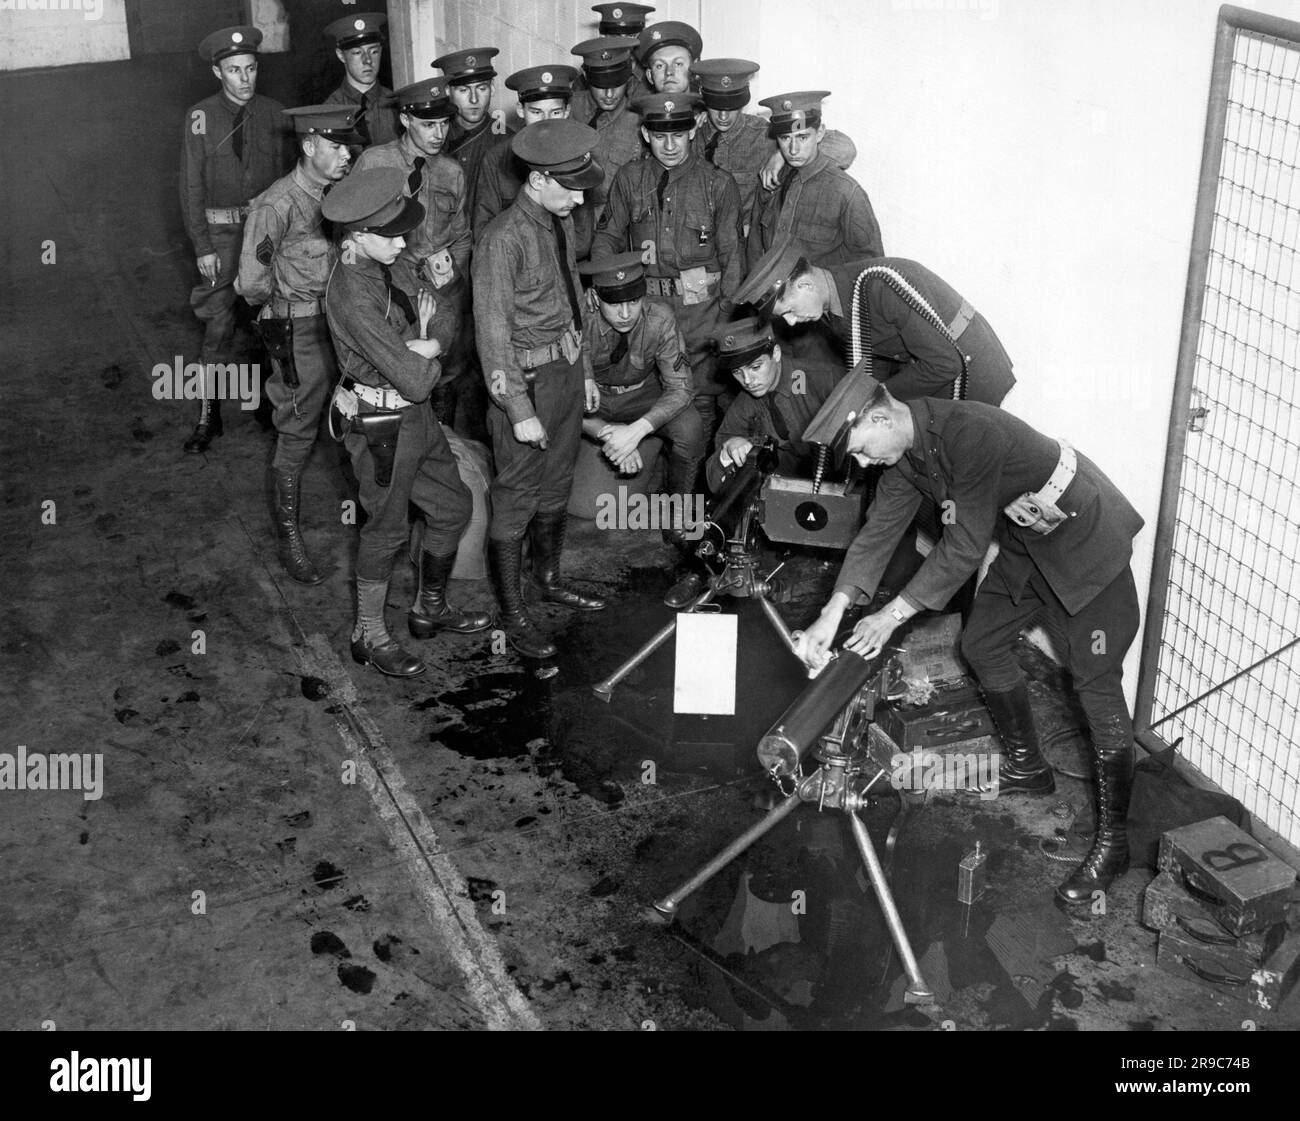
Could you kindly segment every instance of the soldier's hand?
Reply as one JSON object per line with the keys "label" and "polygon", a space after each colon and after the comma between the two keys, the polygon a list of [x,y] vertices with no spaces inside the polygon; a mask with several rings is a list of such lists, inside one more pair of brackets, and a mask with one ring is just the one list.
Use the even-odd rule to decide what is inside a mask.
{"label": "soldier's hand", "polygon": [[852,635],[844,644],[845,648],[869,659],[879,654],[898,624],[892,614],[886,611],[881,611],[864,617],[855,626]]}
{"label": "soldier's hand", "polygon": [[197,267],[202,277],[211,285],[216,285],[219,275],[219,258],[216,252],[197,256]]}
{"label": "soldier's hand", "polygon": [[432,293],[427,289],[421,287],[417,301],[417,312],[421,338],[427,337],[429,325],[436,310],[436,301]]}
{"label": "soldier's hand", "polygon": [[584,383],[585,401],[585,412],[590,414],[595,412],[600,407],[601,395],[597,383],[592,379],[586,379]]}
{"label": "soldier's hand", "polygon": [[766,190],[774,190],[777,186],[779,174],[785,165],[784,160],[779,150],[770,156],[760,173],[760,183]]}
{"label": "soldier's hand", "polygon": [[518,442],[530,445],[545,450],[548,446],[548,438],[544,427],[539,419],[535,416],[513,424],[513,430],[515,438]]}
{"label": "soldier's hand", "polygon": [[643,468],[643,460],[638,449],[634,449],[623,459],[616,462],[616,466],[621,473],[629,475],[634,475],[640,472]]}
{"label": "soldier's hand", "polygon": [[649,427],[639,421],[632,424],[612,424],[603,430],[602,439],[604,446],[604,453],[608,458],[617,463],[625,460],[636,451],[642,439],[650,433],[645,430]]}
{"label": "soldier's hand", "polygon": [[830,647],[835,637],[839,623],[838,618],[824,613],[804,631],[795,633],[794,653],[808,668],[810,678],[816,677],[830,660]]}
{"label": "soldier's hand", "polygon": [[426,359],[432,359],[438,357],[442,351],[441,343],[436,339],[412,339],[405,342],[406,347]]}
{"label": "soldier's hand", "polygon": [[753,447],[753,442],[744,437],[732,437],[725,441],[719,450],[719,459],[724,468],[743,465]]}

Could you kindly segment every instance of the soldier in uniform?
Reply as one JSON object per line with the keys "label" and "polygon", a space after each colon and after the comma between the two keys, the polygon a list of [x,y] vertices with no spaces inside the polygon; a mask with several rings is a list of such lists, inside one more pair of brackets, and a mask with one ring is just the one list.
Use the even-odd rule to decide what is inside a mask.
{"label": "soldier in uniform", "polygon": [[584,406],[593,412],[599,401],[588,352],[582,346],[590,314],[581,301],[571,214],[586,192],[603,182],[603,172],[591,154],[597,138],[594,129],[564,118],[531,124],[513,139],[514,151],[531,169],[513,205],[489,224],[476,250],[473,267],[475,314],[479,352],[492,404],[488,418],[498,471],[491,488],[492,517],[489,532],[489,559],[508,639],[522,655],[539,658],[551,657],[556,650],[528,614],[523,603],[520,579],[524,536],[531,538],[533,587],[547,600],[586,610],[602,609],[604,602],[563,586],[559,575],[567,506],[579,444]]}
{"label": "soldier in uniform", "polygon": [[[257,49],[263,36],[255,27],[240,26],[216,31],[202,40],[198,51],[222,86],[219,91],[188,109],[183,126],[179,188],[184,223],[194,248],[200,280],[190,293],[190,304],[205,330],[199,360],[202,365],[230,361],[235,323],[235,280],[249,201],[281,176],[287,163],[286,131],[279,102],[255,93],[258,69]],[[219,401],[204,394],[196,427],[183,446],[187,453],[202,453],[223,430]]]}
{"label": "soldier in uniform", "polygon": [[345,69],[344,80],[325,99],[326,103],[355,107],[360,110],[356,127],[358,147],[387,143],[398,138],[398,129],[390,100],[393,93],[379,83],[379,72],[383,54],[383,29],[388,19],[383,13],[359,13],[333,21],[325,29],[325,35],[335,41],[335,52]]}
{"label": "soldier in uniform", "polygon": [[[505,85],[518,94],[517,114],[522,127],[546,120],[570,118],[573,83],[578,73],[574,67],[558,64],[530,67],[513,73],[506,78]],[[474,236],[477,240],[491,221],[512,204],[528,174],[528,166],[514,153],[511,134],[495,138],[483,160],[472,220]],[[573,214],[577,238],[577,253],[579,258],[585,257],[589,249],[592,228],[591,207],[584,202]]]}
{"label": "soldier in uniform", "polygon": [[1022,628],[1041,621],[1064,659],[1090,734],[1098,802],[1096,838],[1088,856],[1056,892],[1067,903],[1087,903],[1128,867],[1128,845],[1125,824],[1132,778],[1132,726],[1122,686],[1122,662],[1138,628],[1139,609],[1130,562],[1133,540],[1144,522],[1101,469],[1066,443],[1050,439],[1004,411],[983,403],[924,398],[903,404],[879,385],[866,388],[867,398],[828,405],[807,436],[848,453],[859,463],[886,466],[862,529],[845,558],[834,593],[815,622],[797,639],[796,652],[814,672],[824,665],[846,609],[856,600],[871,600],[890,555],[923,499],[949,504],[955,520],[900,594],[857,623],[845,646],[867,658],[877,655],[898,625],[923,609],[941,609],[953,592],[976,571],[993,541],[1000,550],[977,594],[961,642],[962,653],[979,680],[1003,743],[999,792],[1052,793],[1055,779],[1040,751],[1025,680],[1011,648]]}
{"label": "soldier in uniform", "polygon": [[703,161],[691,147],[700,97],[691,93],[645,94],[633,105],[642,119],[641,133],[654,158],[626,164],[615,177],[596,235],[593,255],[604,257],[639,249],[644,255],[648,292],[669,300],[687,343],[693,372],[694,402],[709,437],[715,427],[716,397],[726,386],[716,375],[712,340],[718,323],[730,315],[731,301],[742,277],[738,188],[729,174]]}
{"label": "soldier in uniform", "polygon": [[761,100],[760,104],[771,109],[771,130],[785,163],[774,190],[759,192],[755,197],[746,244],[747,265],[751,270],[761,256],[785,234],[801,242],[811,263],[824,266],[884,254],[879,227],[865,190],[819,149],[826,132],[822,119],[822,99],[830,95],[828,91],[804,91]]}
{"label": "soldier in uniform", "polygon": [[473,47],[441,56],[431,64],[443,72],[454,111],[443,154],[456,159],[465,173],[469,215],[473,215],[480,169],[497,131],[493,129],[494,115],[492,110],[493,80],[497,74],[491,60],[500,52],[494,47]]}
{"label": "soldier in uniform", "polygon": [[324,579],[307,554],[299,526],[300,477],[313,448],[322,415],[338,371],[325,319],[324,294],[335,257],[334,247],[322,228],[321,204],[326,188],[342,179],[348,170],[358,107],[319,105],[288,110],[299,138],[300,156],[295,168],[252,201],[245,229],[235,289],[249,304],[263,308],[257,322],[275,371],[265,383],[277,436],[271,467],[279,558],[286,572],[297,582],[316,585]]}
{"label": "soldier in uniform", "polygon": [[461,536],[471,517],[472,503],[442,429],[425,403],[441,372],[438,357],[456,329],[459,313],[445,308],[419,279],[411,259],[403,255],[405,235],[414,235],[424,218],[422,204],[407,194],[406,175],[391,166],[352,171],[323,201],[322,213],[342,231],[342,247],[326,291],[326,312],[343,376],[332,407],[331,422],[343,425],[367,520],[361,529],[356,562],[357,613],[352,636],[353,659],[394,677],[422,674],[426,665],[399,645],[388,632],[384,616],[391,571],[397,553],[408,545],[408,505],[418,507],[425,522],[416,599],[407,617],[412,636],[425,639],[440,631],[472,634],[491,625],[489,614],[455,610],[446,601],[446,588]]}
{"label": "soldier in uniform", "polygon": [[[407,239],[403,255],[434,292],[444,311],[455,314],[458,324],[464,316],[468,300],[467,283],[471,242],[468,220],[465,175],[458,162],[442,153],[454,110],[443,78],[431,78],[405,87],[394,94],[403,131],[402,138],[368,148],[357,160],[357,170],[391,166],[403,171],[409,195],[421,203],[424,217]],[[445,341],[443,376],[433,394],[433,409],[442,422],[451,425],[456,417],[459,395],[470,370],[463,345],[451,338]]]}
{"label": "soldier in uniform", "polygon": [[599,196],[595,215],[598,219],[614,175],[625,163],[641,158],[644,152],[639,130],[639,118],[632,109],[630,94],[634,72],[632,52],[637,40],[630,37],[603,37],[585,41],[572,48],[572,53],[583,59],[581,70],[585,81],[584,86],[575,90],[571,104],[571,116],[595,129],[599,137],[595,155],[605,171],[606,178]]}
{"label": "soldier in uniform", "polygon": [[[740,188],[743,225],[747,234],[756,192],[760,184],[766,188],[774,187],[785,164],[778,145],[769,133],[770,123],[765,117],[742,111],[750,100],[750,79],[760,69],[757,63],[741,59],[722,58],[696,61],[690,69],[704,102],[706,116],[700,125],[694,142],[706,160],[731,173]],[[856,147],[848,136],[835,130],[828,130],[819,149],[835,166],[847,171],[856,157]]]}
{"label": "soldier in uniform", "polygon": [[643,28],[638,38],[637,57],[644,71],[645,79],[650,91],[661,93],[684,93],[691,89],[691,64],[701,57],[703,45],[700,33],[688,24],[678,21],[662,21]]}
{"label": "soldier in uniform", "polygon": [[589,298],[594,310],[584,339],[599,392],[599,408],[583,420],[583,433],[601,443],[607,460],[630,474],[643,468],[637,446],[647,437],[658,432],[671,446],[665,486],[669,495],[691,495],[704,449],[704,435],[698,414],[690,407],[693,395],[690,366],[685,343],[670,306],[647,295],[641,253],[631,252],[579,264],[578,273],[593,278]]}
{"label": "soldier in uniform", "polygon": [[737,303],[748,303],[760,313],[784,320],[790,326],[819,325],[843,348],[850,344],[854,285],[860,276],[870,269],[861,289],[858,330],[859,343],[871,360],[871,372],[903,402],[919,396],[950,397],[964,370],[964,397],[999,405],[1015,382],[1011,360],[990,325],[961,294],[928,269],[914,261],[897,258],[873,258],[822,267],[810,264],[802,245],[787,237],[780,240],[760,259],[737,294]]}

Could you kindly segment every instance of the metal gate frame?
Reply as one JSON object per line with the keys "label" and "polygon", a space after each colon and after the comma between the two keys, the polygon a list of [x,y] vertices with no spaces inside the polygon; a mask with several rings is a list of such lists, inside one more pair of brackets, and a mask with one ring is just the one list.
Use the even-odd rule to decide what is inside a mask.
{"label": "metal gate frame", "polygon": [[[1160,752],[1171,746],[1151,725],[1165,617],[1175,529],[1189,425],[1198,417],[1193,401],[1194,378],[1207,283],[1237,32],[1244,31],[1300,44],[1300,23],[1226,4],[1219,11],[1183,315],[1167,441],[1165,465],[1137,686],[1134,721],[1137,743],[1149,752]],[[1251,827],[1257,838],[1294,866],[1300,869],[1300,851],[1252,814]],[[1179,772],[1196,786],[1218,788],[1196,768],[1179,757],[1176,766]]]}

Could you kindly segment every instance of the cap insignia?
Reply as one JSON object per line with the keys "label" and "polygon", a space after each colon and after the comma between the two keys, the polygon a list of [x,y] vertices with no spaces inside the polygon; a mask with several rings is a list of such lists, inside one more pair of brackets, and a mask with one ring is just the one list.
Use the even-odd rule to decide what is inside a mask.
{"label": "cap insignia", "polygon": [[657,30],[653,31],[651,36],[652,40],[657,41],[662,38],[662,33]]}
{"label": "cap insignia", "polygon": [[465,60],[466,65],[470,66],[474,66],[476,63],[476,57],[473,55],[468,55]]}
{"label": "cap insignia", "polygon": [[541,80],[543,83],[550,84],[553,79],[552,72],[546,71],[541,74]]}
{"label": "cap insignia", "polygon": [[735,336],[729,333],[723,340],[725,346],[730,348],[735,346],[736,342]]}
{"label": "cap insignia", "polygon": [[626,277],[626,272],[623,270],[618,270],[615,275],[615,279],[619,281],[623,281]]}
{"label": "cap insignia", "polygon": [[231,36],[231,41],[234,43],[240,43],[244,40],[241,32],[234,32]]}
{"label": "cap insignia", "polygon": [[621,8],[613,8],[611,14],[614,19],[618,19],[622,18],[623,13]]}
{"label": "cap insignia", "polygon": [[732,77],[724,75],[720,80],[720,85],[724,88],[729,88],[732,84]]}
{"label": "cap insignia", "polygon": [[674,101],[668,100],[663,103],[664,111],[670,113],[674,111],[676,107]]}
{"label": "cap insignia", "polygon": [[785,99],[782,103],[782,110],[789,111],[793,108],[793,104],[791,100]]}
{"label": "cap insignia", "polygon": [[611,53],[608,49],[602,50],[602,51],[600,56],[601,60],[607,60],[611,57]]}
{"label": "cap insignia", "polygon": [[358,19],[355,20],[353,25],[355,30],[362,31],[366,29],[366,20]]}

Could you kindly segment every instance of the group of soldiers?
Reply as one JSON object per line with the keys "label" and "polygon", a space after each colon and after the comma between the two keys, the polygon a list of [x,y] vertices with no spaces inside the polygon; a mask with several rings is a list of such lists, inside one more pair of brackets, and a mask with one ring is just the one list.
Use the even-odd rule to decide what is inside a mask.
{"label": "group of soldiers", "polygon": [[[415,676],[426,667],[388,632],[384,609],[395,559],[411,547],[411,506],[420,513],[418,584],[407,627],[414,638],[486,630],[493,616],[449,605],[446,588],[472,507],[447,434],[488,435],[493,460],[487,552],[502,630],[523,656],[547,659],[556,649],[529,612],[523,591],[580,610],[601,610],[605,602],[561,580],[566,514],[582,439],[592,440],[615,471],[641,471],[643,442],[654,433],[667,444],[665,490],[683,496],[718,485],[764,441],[777,444],[783,473],[807,471],[830,455],[881,469],[866,520],[820,617],[798,636],[796,651],[815,674],[826,662],[849,609],[882,600],[881,581],[923,507],[943,512],[933,549],[888,600],[857,621],[845,647],[870,657],[917,611],[941,608],[999,546],[968,615],[961,648],[981,684],[1002,741],[1001,792],[1050,793],[1054,775],[1040,752],[1025,682],[1011,648],[1022,627],[1039,620],[1068,667],[1092,737],[1099,803],[1097,839],[1086,861],[1058,891],[1069,902],[1087,901],[1126,867],[1132,732],[1120,674],[1139,616],[1129,557],[1142,520],[1099,468],[1067,444],[1044,436],[998,407],[1016,378],[994,330],[961,294],[919,262],[886,256],[870,199],[847,169],[857,156],[852,140],[822,122],[825,91],[790,92],[761,100],[766,116],[747,112],[756,62],[704,56],[700,32],[680,21],[647,22],[648,5],[603,3],[598,35],[571,48],[581,65],[534,65],[505,77],[517,99],[515,128],[501,128],[493,111],[496,48],[470,47],[432,60],[439,75],[391,92],[379,85],[385,16],[351,13],[328,27],[346,75],[326,104],[287,109],[255,92],[260,34],[251,26],[218,30],[199,46],[222,87],[187,115],[180,192],[201,278],[190,300],[205,329],[202,363],[221,362],[231,344],[237,294],[252,306],[274,370],[265,387],[277,433],[272,469],[280,562],[295,581],[321,582],[299,530],[300,477],[324,417],[351,457],[365,514],[355,566],[354,659],[393,676]],[[206,398],[186,451],[202,452],[221,431],[220,401]],[[685,607],[700,592],[701,576],[687,565],[667,601]],[[284,120],[297,135],[296,163],[282,176]],[[674,524],[663,535],[685,553],[688,524]]]}

